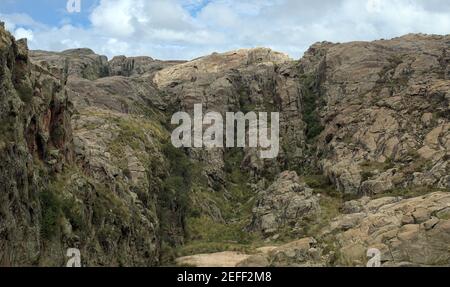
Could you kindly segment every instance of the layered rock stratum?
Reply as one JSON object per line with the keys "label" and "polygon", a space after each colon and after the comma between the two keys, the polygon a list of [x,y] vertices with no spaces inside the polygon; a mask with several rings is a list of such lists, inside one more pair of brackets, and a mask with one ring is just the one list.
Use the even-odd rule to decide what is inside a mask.
{"label": "layered rock stratum", "polygon": [[[67,248],[80,248],[83,266],[158,266],[162,265],[237,266],[366,266],[368,248],[378,248],[383,266],[450,266],[450,168],[449,164],[450,132],[450,36],[413,34],[389,40],[336,44],[327,42],[315,43],[299,61],[266,48],[246,49],[211,55],[188,61],[162,61],[147,57],[115,57],[110,60],[88,49],[76,49],[60,52],[28,51],[26,40],[16,40],[0,26],[0,266],[64,266]],[[179,111],[193,112],[194,105],[200,102],[205,112],[263,111],[280,113],[280,153],[276,159],[260,159],[257,148],[175,149],[170,142],[172,113]]]}

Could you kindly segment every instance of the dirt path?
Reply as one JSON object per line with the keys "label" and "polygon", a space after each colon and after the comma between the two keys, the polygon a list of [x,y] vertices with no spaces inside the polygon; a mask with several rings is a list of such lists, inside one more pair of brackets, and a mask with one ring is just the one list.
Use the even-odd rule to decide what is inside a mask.
{"label": "dirt path", "polygon": [[[229,251],[214,253],[204,254],[199,254],[190,256],[182,257],[176,259],[176,264],[180,266],[206,267],[235,267],[241,262],[249,258],[251,255],[239,252]],[[278,247],[272,246],[267,246],[256,249],[259,254],[267,254]]]}
{"label": "dirt path", "polygon": [[177,258],[176,261],[177,265],[185,266],[204,267],[234,267],[240,262],[248,258],[250,255],[237,252],[226,251],[226,252],[213,253],[209,254],[201,254]]}

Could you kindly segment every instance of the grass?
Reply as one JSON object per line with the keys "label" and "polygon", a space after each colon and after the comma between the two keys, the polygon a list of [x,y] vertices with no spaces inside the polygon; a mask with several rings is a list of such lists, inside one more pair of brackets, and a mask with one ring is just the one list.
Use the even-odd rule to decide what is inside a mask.
{"label": "grass", "polygon": [[310,187],[313,188],[315,194],[320,194],[320,200],[319,202],[321,210],[320,215],[312,221],[307,222],[305,225],[305,236],[317,237],[322,229],[327,226],[332,219],[336,217],[340,214],[340,209],[342,205],[345,200],[343,194],[338,192],[334,186],[329,180],[328,178],[321,174],[315,174],[311,175],[304,175],[300,178]]}
{"label": "grass", "polygon": [[191,195],[195,202],[207,203],[208,205],[217,207],[220,212],[221,219],[214,218],[209,215],[200,206],[191,206],[190,216],[186,220],[187,241],[185,245],[178,248],[177,251],[178,256],[184,256],[202,253],[211,253],[225,251],[238,251],[250,253],[262,245],[262,240],[259,234],[248,232],[245,227],[251,222],[252,216],[252,210],[254,203],[254,195],[247,185],[247,177],[240,167],[243,157],[243,151],[239,149],[229,149],[225,156],[225,170],[227,174],[227,183],[226,190],[215,192],[202,186],[195,185],[196,192]]}
{"label": "grass", "polygon": [[[129,209],[107,185],[97,182],[90,178],[85,176],[78,168],[73,166],[66,169],[63,173],[58,175],[49,183],[48,187],[39,194],[41,207],[40,235],[43,240],[50,241],[60,236],[64,222],[69,222],[74,233],[81,237],[85,237],[88,227],[87,220],[89,220],[86,213],[88,209],[92,208],[92,225],[101,226],[106,220],[113,220],[116,224],[120,224],[124,222],[130,222],[132,214]],[[93,189],[88,192],[93,192],[92,199],[88,205],[77,197],[77,192],[85,192],[79,191],[77,187],[72,190],[72,179],[75,174],[79,175],[87,181],[87,185]]]}
{"label": "grass", "polygon": [[[252,242],[256,241],[256,236],[253,234],[245,231],[245,222],[220,223],[215,221],[206,215],[195,218],[189,218],[187,222],[189,236],[191,243],[186,246],[181,250],[185,252],[191,249],[197,249],[200,247],[220,246],[221,245],[233,247],[240,247],[249,246]],[[205,249],[201,252],[210,252],[223,251],[228,249],[222,247],[222,250],[210,249]],[[232,252],[237,250],[228,250]]]}
{"label": "grass", "polygon": [[33,96],[33,90],[31,86],[25,82],[22,82],[17,88],[17,92],[20,98],[24,103],[29,104],[32,102]]}
{"label": "grass", "polygon": [[11,141],[14,141],[17,132],[15,129],[17,126],[16,118],[8,116],[7,117],[0,121],[0,141],[6,142],[5,143],[5,144]]}
{"label": "grass", "polygon": [[450,210],[449,212],[441,213],[443,214],[438,214],[437,217],[442,220],[450,220]]}
{"label": "grass", "polygon": [[150,121],[144,118],[137,118],[132,116],[120,117],[109,114],[104,114],[100,116],[103,117],[108,118],[108,121],[116,124],[118,128],[118,134],[113,141],[109,143],[108,150],[114,158],[114,162],[122,171],[127,171],[128,168],[127,161],[122,159],[128,146],[135,152],[135,154],[146,168],[150,168],[154,158],[152,154],[158,153],[162,146],[161,142],[165,142],[168,137],[167,131],[157,122]]}
{"label": "grass", "polygon": [[56,236],[60,232],[61,224],[61,220],[63,215],[62,210],[62,205],[60,200],[54,193],[47,190],[39,194],[42,211],[41,212],[40,232],[41,238],[46,240],[50,240]]}
{"label": "grass", "polygon": [[40,225],[41,237],[46,240],[51,240],[60,233],[62,224],[64,220],[64,218],[68,220],[74,231],[78,231],[84,229],[82,215],[80,211],[81,209],[74,196],[69,196],[64,192],[69,184],[70,178],[76,171],[75,169],[67,169],[64,174],[56,176],[52,182],[48,186],[45,190],[39,194],[39,198],[41,205],[41,220]]}
{"label": "grass", "polygon": [[363,182],[369,179],[376,174],[376,171],[380,172],[384,172],[396,166],[393,163],[390,159],[389,159],[384,162],[380,163],[381,162],[368,161],[360,164],[360,166],[362,170],[361,174],[362,180]]}

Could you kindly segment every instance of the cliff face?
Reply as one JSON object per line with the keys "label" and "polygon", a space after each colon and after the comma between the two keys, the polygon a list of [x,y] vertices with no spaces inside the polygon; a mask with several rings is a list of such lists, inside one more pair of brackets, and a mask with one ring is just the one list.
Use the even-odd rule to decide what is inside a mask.
{"label": "cliff face", "polygon": [[302,69],[307,76],[312,75],[317,88],[317,95],[323,102],[317,106],[323,129],[317,140],[317,155],[320,168],[333,182],[338,190],[346,193],[371,195],[381,193],[397,187],[422,186],[445,188],[450,188],[448,160],[449,140],[449,92],[450,88],[449,73],[449,37],[417,35],[408,35],[397,39],[367,43],[331,44],[315,44],[300,63]]}
{"label": "cliff face", "polygon": [[[268,49],[259,48],[250,50],[240,50],[223,54],[215,54],[164,69],[156,74],[153,81],[158,88],[164,91],[166,101],[179,110],[193,112],[194,104],[203,103],[205,113],[209,111],[217,111],[225,115],[225,112],[249,111],[280,112],[280,136],[283,140],[280,144],[289,148],[283,149],[282,154],[274,161],[261,161],[257,155],[256,149],[245,149],[243,156],[242,168],[256,179],[260,179],[263,173],[272,176],[276,175],[290,163],[298,163],[301,156],[305,141],[304,136],[304,125],[302,121],[300,96],[301,86],[297,79],[297,73],[294,61],[285,55]],[[224,168],[228,150],[215,149],[209,150],[191,151],[192,157],[200,161],[206,166],[205,171],[209,179],[210,187],[217,181],[225,186],[225,179]]]}
{"label": "cliff face", "polygon": [[[369,43],[359,42],[344,44],[320,43],[312,46],[301,60],[293,61],[285,56],[266,49],[244,50],[218,55],[213,55],[162,70],[156,74],[154,81],[157,86],[167,92],[168,101],[176,101],[181,109],[191,110],[195,103],[204,103],[205,109],[220,111],[252,110],[277,111],[281,112],[281,123],[282,153],[275,162],[258,163],[253,150],[245,150],[245,166],[256,178],[263,172],[277,174],[283,169],[290,168],[299,172],[320,170],[334,183],[339,191],[350,194],[363,194],[372,195],[398,187],[421,186],[449,188],[447,157],[449,133],[448,118],[449,92],[449,38],[440,36],[409,35],[400,38]],[[211,163],[210,176],[220,178],[223,151],[217,151],[204,162]]]}
{"label": "cliff face", "polygon": [[[94,54],[88,50],[67,51],[61,54],[38,52],[32,52],[33,58],[29,56],[25,41],[16,41],[2,27],[0,51],[1,67],[1,118],[0,219],[0,264],[7,266],[37,265],[52,266],[63,266],[68,259],[65,253],[68,248],[79,248],[83,255],[82,264],[93,266],[114,265],[130,265],[149,266],[158,265],[160,261],[161,235],[159,216],[165,209],[157,207],[157,196],[169,167],[162,155],[162,142],[166,132],[162,128],[159,121],[122,113],[122,105],[114,103],[103,102],[101,98],[113,93],[120,94],[121,88],[139,99],[139,95],[127,90],[128,81],[110,81],[117,85],[109,87],[108,83],[94,81],[108,73],[106,58]],[[97,102],[84,102],[90,93],[94,93],[91,98],[99,97]],[[150,114],[151,108],[136,106],[137,110],[142,109]],[[167,218],[174,209],[167,208]],[[140,99],[143,104],[148,99]],[[151,88],[144,84],[142,88]]]}
{"label": "cliff face", "polygon": [[[449,36],[410,35],[390,40],[341,44],[316,43],[298,61],[278,52],[262,48],[214,54],[186,62],[155,60],[149,57],[116,57],[110,60],[86,48],[60,52],[28,51],[25,40],[16,41],[0,27],[0,130],[0,265],[64,265],[66,248],[80,248],[84,265],[151,266],[170,263],[177,256],[215,251],[246,250],[269,244],[291,243],[270,248],[237,264],[246,266],[261,265],[364,265],[365,250],[372,247],[380,248],[385,265],[450,265],[448,215],[450,124]],[[177,111],[193,112],[194,104],[202,103],[204,112],[280,111],[280,155],[275,159],[259,159],[256,149],[175,149],[170,142],[170,117]],[[427,250],[424,256],[410,255],[420,250]]]}
{"label": "cliff face", "polygon": [[63,83],[48,71],[37,65],[30,63],[26,42],[22,40],[17,42],[1,26],[0,31],[0,83],[1,87],[0,108],[1,135],[0,140],[0,192],[1,200],[0,243],[1,247],[0,262],[5,265],[11,265],[36,264],[39,260],[39,254],[43,243],[41,239],[43,218],[44,203],[41,197],[42,193],[48,187],[50,175],[60,172],[73,161],[72,129],[70,124],[71,112],[72,107],[67,98],[67,94]]}

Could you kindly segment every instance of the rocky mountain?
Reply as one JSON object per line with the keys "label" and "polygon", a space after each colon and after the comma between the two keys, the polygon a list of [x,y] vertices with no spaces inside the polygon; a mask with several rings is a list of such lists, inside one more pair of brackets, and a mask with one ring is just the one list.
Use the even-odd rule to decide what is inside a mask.
{"label": "rocky mountain", "polygon": [[[299,61],[266,48],[245,49],[202,57],[191,61],[161,61],[146,57],[115,57],[110,60],[86,48],[60,52],[28,51],[26,40],[16,40],[0,25],[0,266],[64,266],[67,248],[79,248],[84,266],[158,266],[162,265],[255,266],[366,266],[368,248],[378,248],[384,266],[423,266],[450,265],[450,40],[449,36],[413,34],[390,40],[337,44],[325,42],[314,44]],[[170,141],[172,114],[179,111],[193,112],[194,104],[203,104],[203,110],[220,112],[280,112],[280,153],[276,159],[260,159],[257,148],[176,149]]]}

